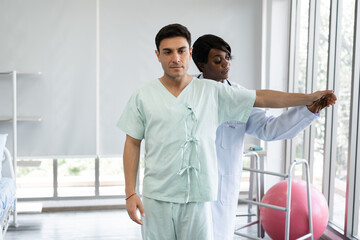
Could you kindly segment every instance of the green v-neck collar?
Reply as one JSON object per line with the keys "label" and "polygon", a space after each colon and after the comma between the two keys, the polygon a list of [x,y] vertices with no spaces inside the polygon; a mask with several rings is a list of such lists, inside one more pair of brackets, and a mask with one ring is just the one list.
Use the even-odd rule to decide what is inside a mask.
{"label": "green v-neck collar", "polygon": [[188,90],[186,89],[189,89],[194,81],[195,77],[194,76],[191,80],[180,93],[176,98],[163,84],[160,80],[161,79],[156,79],[157,82],[160,87],[164,93],[165,92],[166,92],[166,96],[167,95],[174,99],[178,99],[182,98],[182,94],[183,96]]}

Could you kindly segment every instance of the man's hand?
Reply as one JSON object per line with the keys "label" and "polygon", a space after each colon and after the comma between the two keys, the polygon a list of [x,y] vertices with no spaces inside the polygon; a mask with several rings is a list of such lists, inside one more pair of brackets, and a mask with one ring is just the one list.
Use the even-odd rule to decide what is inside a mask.
{"label": "man's hand", "polygon": [[324,95],[319,99],[315,101],[311,104],[306,106],[312,113],[319,113],[323,108],[328,107],[334,104],[336,104],[335,103],[337,99],[336,95],[334,93],[331,93]]}
{"label": "man's hand", "polygon": [[135,222],[141,225],[143,225],[143,224],[142,220],[138,218],[136,212],[138,208],[142,217],[145,217],[145,212],[140,198],[136,195],[135,195],[133,196],[127,200],[126,201],[126,206],[129,217]]}
{"label": "man's hand", "polygon": [[325,97],[325,96],[333,94],[333,90],[320,90],[322,91],[317,91],[312,93],[306,94],[310,97],[309,100],[310,100],[309,104],[313,104],[311,103],[314,102],[320,99]]}

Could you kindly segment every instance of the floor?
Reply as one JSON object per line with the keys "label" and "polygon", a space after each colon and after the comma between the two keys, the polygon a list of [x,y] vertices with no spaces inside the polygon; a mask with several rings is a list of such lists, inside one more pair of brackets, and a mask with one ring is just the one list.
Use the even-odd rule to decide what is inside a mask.
{"label": "floor", "polygon": [[18,220],[19,226],[16,228],[10,227],[6,235],[5,240],[17,240],[44,239],[48,240],[73,239],[84,239],[88,240],[92,239],[103,240],[111,239],[134,240],[141,239],[140,228],[129,219],[125,210],[116,209],[114,210],[102,210],[80,211],[72,211],[45,213],[29,214],[18,214]]}
{"label": "floor", "polygon": [[[10,227],[6,235],[5,240],[29,240],[51,239],[55,240],[66,239],[79,239],[90,240],[94,239],[99,240],[137,240],[141,239],[140,227],[132,222],[127,215],[126,210],[122,209],[116,209],[112,210],[102,210],[80,211],[70,211],[46,213],[34,213],[18,214],[18,220],[19,226],[16,228]],[[242,217],[237,220],[237,225],[240,225],[242,221],[246,221],[246,217]],[[234,235],[234,240],[248,239]],[[256,229],[254,228],[249,230],[252,234],[256,234]]]}

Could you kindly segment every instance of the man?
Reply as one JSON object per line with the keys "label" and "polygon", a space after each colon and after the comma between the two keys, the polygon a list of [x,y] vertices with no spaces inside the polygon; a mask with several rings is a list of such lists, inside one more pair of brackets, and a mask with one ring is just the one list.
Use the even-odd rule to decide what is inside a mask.
{"label": "man", "polygon": [[[214,240],[228,240],[233,239],[235,225],[235,221],[242,170],[242,159],[245,133],[265,141],[289,139],[293,138],[301,131],[312,123],[317,118],[320,110],[328,105],[326,100],[318,100],[310,105],[295,107],[285,112],[278,117],[266,116],[266,111],[256,108],[253,109],[248,120],[245,124],[234,121],[222,123],[217,129],[216,140],[216,146],[218,162],[218,199],[211,204],[213,220]],[[208,34],[198,38],[194,43],[193,47],[192,56],[194,62],[202,74],[198,77],[214,80],[223,84],[237,88],[243,88],[238,84],[228,81],[228,75],[231,63],[231,47],[221,38],[214,35]]]}
{"label": "man", "polygon": [[[117,125],[127,134],[126,139],[123,158],[124,164],[126,200],[127,211],[131,219],[142,226],[142,233],[143,239],[165,240],[178,239],[189,239],[206,240],[213,239],[210,201],[216,200],[217,178],[216,149],[214,144],[216,129],[220,123],[229,120],[235,120],[245,123],[253,107],[284,107],[308,104],[329,94],[333,91],[323,91],[310,94],[292,94],[267,90],[253,91],[231,88],[212,81],[204,81],[190,76],[187,72],[191,55],[191,36],[187,28],[179,24],[172,24],[164,27],[157,33],[155,40],[157,49],[155,52],[165,74],[160,78],[152,81],[138,89],[131,97]],[[146,155],[142,202],[135,192],[136,177],[139,160],[141,139],[145,139],[145,147]],[[137,218],[136,209],[139,209],[142,219]]]}

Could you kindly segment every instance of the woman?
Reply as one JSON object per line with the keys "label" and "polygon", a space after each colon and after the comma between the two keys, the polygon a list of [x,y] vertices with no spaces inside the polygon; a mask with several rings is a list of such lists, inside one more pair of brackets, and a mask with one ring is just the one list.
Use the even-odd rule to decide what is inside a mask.
{"label": "woman", "polygon": [[[265,141],[291,139],[307,127],[318,118],[320,110],[336,100],[335,94],[331,94],[324,99],[319,100],[310,105],[295,107],[285,112],[278,117],[270,116],[266,116],[266,111],[258,108],[254,108],[247,123],[242,123],[234,121],[223,123],[218,127],[216,137],[216,146],[218,162],[218,200],[212,203],[212,209],[214,236],[215,240],[233,239],[235,224],[235,219],[241,180],[243,147],[245,133]],[[231,62],[231,47],[221,38],[215,35],[207,34],[197,39],[193,46],[192,57],[197,67],[201,73],[198,77],[223,83],[232,87],[243,88],[242,86],[228,80],[228,74],[230,70]]]}

